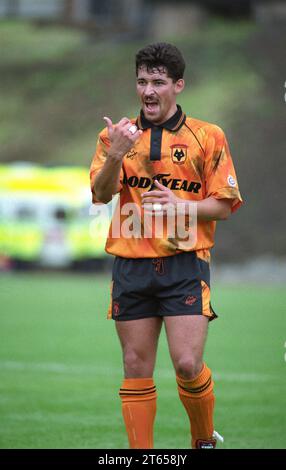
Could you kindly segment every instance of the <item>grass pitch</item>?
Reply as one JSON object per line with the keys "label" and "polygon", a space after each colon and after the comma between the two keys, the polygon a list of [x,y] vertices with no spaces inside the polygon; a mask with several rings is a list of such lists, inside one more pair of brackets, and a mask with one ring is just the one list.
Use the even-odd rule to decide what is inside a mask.
{"label": "grass pitch", "polygon": [[[121,353],[113,322],[105,319],[109,296],[109,277],[94,275],[9,274],[1,276],[0,359],[0,448],[128,448],[122,421],[118,392],[122,376]],[[282,286],[224,286],[214,285],[212,303],[220,318],[210,324],[205,360],[213,371],[215,382],[216,404],[215,427],[225,438],[224,448],[286,448],[286,401],[285,384],[286,362],[286,323],[285,316],[286,294]],[[158,393],[158,408],[155,427],[155,448],[189,448],[188,419],[177,396],[175,377],[168,353],[165,336],[162,330],[155,376]]]}

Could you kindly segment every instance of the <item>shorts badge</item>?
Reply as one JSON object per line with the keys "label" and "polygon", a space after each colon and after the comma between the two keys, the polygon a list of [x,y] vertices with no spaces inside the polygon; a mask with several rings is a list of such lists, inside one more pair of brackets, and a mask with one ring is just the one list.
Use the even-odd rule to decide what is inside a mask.
{"label": "shorts badge", "polygon": [[192,305],[197,301],[197,297],[193,296],[187,296],[185,300],[185,304],[188,305]]}
{"label": "shorts badge", "polygon": [[120,309],[119,302],[114,301],[113,304],[113,312],[114,316],[118,316],[120,311]]}

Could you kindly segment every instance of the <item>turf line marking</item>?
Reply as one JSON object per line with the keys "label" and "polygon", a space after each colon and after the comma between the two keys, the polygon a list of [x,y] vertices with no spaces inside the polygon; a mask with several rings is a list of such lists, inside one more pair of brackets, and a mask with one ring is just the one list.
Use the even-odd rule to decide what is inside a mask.
{"label": "turf line marking", "polygon": [[[107,365],[81,365],[60,363],[36,362],[38,363],[21,361],[0,361],[0,370],[16,371],[39,372],[46,373],[69,374],[84,375],[94,375],[95,377],[99,375],[106,376],[122,376],[122,372],[120,368]],[[213,374],[215,381],[230,382],[255,382],[253,383],[262,382],[260,383],[272,381],[280,378],[275,375],[247,372],[243,373],[221,372],[217,372]],[[172,369],[162,368],[158,368],[154,375],[160,379],[168,379],[174,377],[174,372]]]}

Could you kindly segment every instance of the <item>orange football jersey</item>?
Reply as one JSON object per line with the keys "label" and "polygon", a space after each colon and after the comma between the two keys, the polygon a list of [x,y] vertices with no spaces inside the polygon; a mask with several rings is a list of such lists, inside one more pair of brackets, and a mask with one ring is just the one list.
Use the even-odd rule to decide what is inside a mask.
{"label": "orange football jersey", "polygon": [[[127,203],[135,203],[141,211],[141,194],[153,188],[155,179],[173,191],[175,195],[183,200],[198,201],[212,196],[218,199],[226,198],[232,200],[232,211],[236,210],[242,203],[235,171],[232,159],[224,132],[216,125],[186,116],[178,105],[177,113],[160,126],[155,126],[146,119],[141,111],[139,118],[130,120],[144,131],[131,150],[124,156],[120,175],[119,200],[117,211],[121,225],[129,216],[128,211],[122,210]],[[208,250],[214,245],[215,221],[197,221],[196,244],[190,248],[185,248],[176,237],[170,237],[164,225],[163,236],[157,237],[134,236],[128,237],[115,235],[110,228],[106,244],[106,252],[126,258],[159,257],[174,255],[179,252],[193,250],[200,251],[202,257],[208,258]],[[99,135],[96,151],[90,168],[90,177],[93,203],[98,203],[94,186],[96,176],[103,166],[107,157],[110,144],[106,127]]]}

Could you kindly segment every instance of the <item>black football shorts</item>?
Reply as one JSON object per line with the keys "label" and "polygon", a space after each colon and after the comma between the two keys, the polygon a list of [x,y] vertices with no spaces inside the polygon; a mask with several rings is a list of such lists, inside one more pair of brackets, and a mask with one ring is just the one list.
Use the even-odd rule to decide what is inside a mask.
{"label": "black football shorts", "polygon": [[173,256],[158,258],[138,258],[134,259],[115,257],[113,266],[111,290],[111,300],[108,317],[118,321],[132,320],[153,317],[184,315],[205,315],[211,320],[217,317],[210,304],[210,278],[209,263],[197,257],[196,252],[182,252]]}

